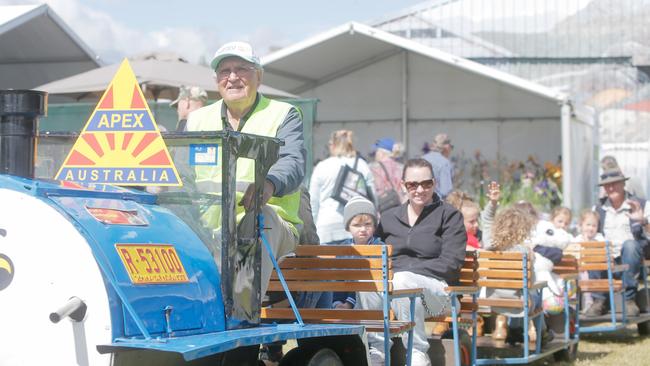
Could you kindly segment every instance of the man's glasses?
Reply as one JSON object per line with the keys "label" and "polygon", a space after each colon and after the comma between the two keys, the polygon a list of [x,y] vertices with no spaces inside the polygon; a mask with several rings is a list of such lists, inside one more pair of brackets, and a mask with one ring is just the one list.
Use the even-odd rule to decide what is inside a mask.
{"label": "man's glasses", "polygon": [[217,70],[217,76],[218,80],[222,80],[227,78],[233,73],[235,73],[237,77],[241,77],[254,70],[255,70],[255,68],[251,66],[237,66],[237,67],[225,69]]}
{"label": "man's glasses", "polygon": [[422,186],[423,189],[430,189],[433,187],[434,183],[433,179],[427,179],[429,180],[425,180],[418,182],[410,181],[404,182],[404,186],[410,191],[417,190],[418,186]]}

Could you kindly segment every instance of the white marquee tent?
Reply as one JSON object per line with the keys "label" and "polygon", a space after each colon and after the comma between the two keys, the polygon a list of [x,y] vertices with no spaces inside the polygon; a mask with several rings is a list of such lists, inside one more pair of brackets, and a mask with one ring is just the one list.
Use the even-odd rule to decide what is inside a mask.
{"label": "white marquee tent", "polygon": [[533,154],[543,161],[556,161],[561,154],[563,162],[563,188],[565,204],[577,210],[590,204],[595,190],[594,161],[594,129],[591,114],[575,105],[562,93],[359,23],[353,21],[263,57],[265,84],[303,97],[319,99],[317,120],[314,126],[314,157],[323,157],[325,144],[331,132],[342,128],[354,130],[358,149],[365,153],[377,138],[392,137],[403,142],[407,148],[407,156],[418,156],[423,143],[430,141],[436,133],[445,132],[452,138],[456,153],[471,157],[477,149],[489,160],[523,160]]}
{"label": "white marquee tent", "polygon": [[47,4],[40,5],[16,5],[0,6],[0,64],[0,89],[11,88],[15,89],[32,88],[42,84],[101,66],[99,59],[90,49],[52,10]]}

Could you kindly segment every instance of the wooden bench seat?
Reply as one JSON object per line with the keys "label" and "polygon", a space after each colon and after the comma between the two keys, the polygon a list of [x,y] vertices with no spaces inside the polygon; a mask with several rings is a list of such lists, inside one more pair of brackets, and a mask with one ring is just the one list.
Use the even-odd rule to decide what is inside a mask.
{"label": "wooden bench seat", "polygon": [[[522,321],[524,326],[523,339],[523,358],[527,360],[529,356],[529,336],[527,330],[529,321],[533,320],[537,329],[537,341],[535,345],[535,354],[539,354],[541,350],[541,333],[543,317],[543,308],[539,306],[535,308],[531,297],[526,298],[523,293],[531,294],[535,292],[541,294],[541,290],[546,286],[546,282],[534,282],[532,259],[528,253],[515,252],[481,251],[478,255],[478,269],[480,277],[478,281],[478,285],[486,288],[488,294],[492,290],[509,290],[518,291],[520,298],[501,298],[497,297],[479,298],[478,303],[484,310],[511,312],[524,314]],[[523,363],[522,358],[507,358],[500,360],[506,363]],[[478,359],[477,363],[489,363],[492,359]]]}
{"label": "wooden bench seat", "polygon": [[[403,289],[395,290],[392,283],[393,275],[391,258],[392,247],[388,245],[298,245],[293,256],[284,258],[279,264],[289,291],[314,292],[379,292],[388,308],[392,299],[403,297],[410,298],[412,302],[421,295],[422,289]],[[397,321],[392,311],[385,313],[383,309],[373,310],[349,309],[320,309],[298,308],[299,314],[305,323],[351,324],[364,325],[367,331],[384,332],[387,340],[404,332],[411,332],[415,325],[413,321]],[[261,309],[261,318],[268,322],[284,320],[295,320],[296,316],[291,308],[266,307]],[[283,291],[283,287],[277,272],[274,270],[271,275],[268,292]]]}
{"label": "wooden bench seat", "polygon": [[[525,285],[530,292],[539,290],[546,286],[545,282],[534,283],[531,279],[533,278],[533,269],[529,257],[524,261],[524,253],[515,252],[480,251],[478,261],[478,272],[480,276],[478,282],[478,286],[495,289],[502,289],[523,290]],[[477,300],[480,307],[497,307],[504,308],[523,309],[524,305],[523,299],[481,298]],[[532,309],[532,302],[529,301],[528,307]]]}
{"label": "wooden bench seat", "polygon": [[[588,280],[584,280],[580,281],[580,286],[582,291],[589,292],[605,292],[609,291],[609,283],[607,279],[592,279]],[[613,280],[612,283],[614,292],[619,292],[623,290],[622,280]]]}

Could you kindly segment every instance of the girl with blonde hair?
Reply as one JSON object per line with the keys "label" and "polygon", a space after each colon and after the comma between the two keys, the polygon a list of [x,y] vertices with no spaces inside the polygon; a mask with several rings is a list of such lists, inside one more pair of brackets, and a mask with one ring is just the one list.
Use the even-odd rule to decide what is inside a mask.
{"label": "girl with blonde hair", "polygon": [[528,212],[516,207],[509,207],[498,212],[493,224],[492,241],[491,245],[489,249],[495,251],[530,251],[533,249],[523,244],[530,238],[531,232],[534,229],[537,222],[537,218],[533,216]]}
{"label": "girl with blonde hair", "polygon": [[[492,251],[513,251],[526,253],[530,261],[534,260],[533,246],[530,240],[531,236],[537,222],[537,217],[525,207],[515,205],[499,211],[496,216],[492,228],[491,244],[488,249]],[[492,308],[498,314],[496,320],[496,327],[492,334],[493,339],[507,342],[512,344],[523,341],[523,331],[522,312],[515,312],[510,308]],[[486,294],[488,298],[503,299],[522,299],[523,295],[522,290],[488,288]],[[541,297],[532,292],[531,297],[536,307],[541,304]],[[529,336],[536,335],[532,327],[529,330]],[[506,316],[510,316],[510,326],[506,325]],[[529,280],[535,282],[535,274]]]}
{"label": "girl with blonde hair", "polygon": [[[531,282],[543,281],[548,284],[541,294],[534,291],[530,294],[534,309],[544,306],[545,311],[556,311],[556,305],[548,299],[555,297],[563,296],[563,280],[553,273],[554,262],[562,258],[562,245],[566,246],[563,236],[548,230],[539,229],[542,221],[538,220],[537,213],[528,202],[520,202],[512,207],[506,208],[498,213],[493,226],[491,251],[515,251],[527,253],[533,268]],[[495,330],[496,338],[505,338],[508,343],[521,342],[523,338],[522,331],[521,313],[514,314],[504,309],[499,309],[500,313],[510,316],[511,320],[507,337],[504,327],[506,322],[497,320],[497,324],[501,324],[500,329]],[[486,295],[492,298],[522,299],[522,290],[490,289]],[[533,341],[536,335],[531,321],[529,329],[529,338]],[[542,344],[547,340],[548,334],[544,323]],[[563,229],[555,229],[566,234]],[[544,223],[553,227],[548,221]]]}

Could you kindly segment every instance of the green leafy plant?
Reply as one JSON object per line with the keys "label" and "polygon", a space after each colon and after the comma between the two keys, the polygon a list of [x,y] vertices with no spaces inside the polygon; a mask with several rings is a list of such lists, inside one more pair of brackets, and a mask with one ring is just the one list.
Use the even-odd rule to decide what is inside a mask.
{"label": "green leafy plant", "polygon": [[561,183],[561,164],[549,162],[541,164],[535,156],[528,156],[526,160],[519,160],[509,161],[504,158],[497,160],[487,160],[478,149],[470,159],[461,153],[454,160],[456,171],[454,183],[456,187],[463,187],[471,196],[475,197],[482,208],[485,203],[485,195],[484,186],[491,181],[497,181],[501,186],[501,205],[509,205],[522,200],[529,201],[539,210],[546,212],[561,204],[562,200]]}

